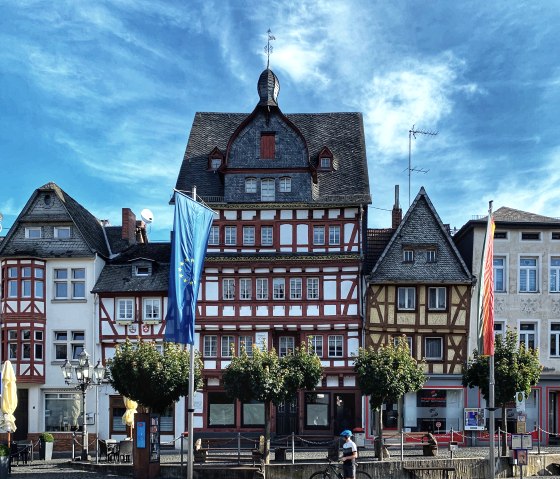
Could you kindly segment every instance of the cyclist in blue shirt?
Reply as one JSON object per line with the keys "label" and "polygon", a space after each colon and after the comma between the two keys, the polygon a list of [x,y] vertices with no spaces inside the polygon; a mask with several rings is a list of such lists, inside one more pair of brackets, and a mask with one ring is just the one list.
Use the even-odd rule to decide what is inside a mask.
{"label": "cyclist in blue shirt", "polygon": [[341,432],[340,436],[344,438],[345,441],[342,447],[343,475],[345,479],[355,479],[357,452],[357,447],[355,443],[351,440],[352,434],[351,430],[345,430]]}

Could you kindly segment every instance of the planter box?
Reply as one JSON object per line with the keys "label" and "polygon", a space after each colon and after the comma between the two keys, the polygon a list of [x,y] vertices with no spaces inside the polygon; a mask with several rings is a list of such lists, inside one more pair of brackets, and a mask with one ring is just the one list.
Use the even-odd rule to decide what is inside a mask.
{"label": "planter box", "polygon": [[46,442],[40,441],[39,458],[41,460],[49,461],[52,460],[53,442]]}

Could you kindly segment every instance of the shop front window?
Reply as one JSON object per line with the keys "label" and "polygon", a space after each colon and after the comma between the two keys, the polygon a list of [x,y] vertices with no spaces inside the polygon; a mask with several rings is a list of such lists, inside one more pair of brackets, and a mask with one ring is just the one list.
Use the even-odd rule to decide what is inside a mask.
{"label": "shop front window", "polygon": [[247,427],[264,426],[264,403],[255,401],[244,403],[242,405],[242,426]]}
{"label": "shop front window", "polygon": [[235,427],[235,400],[231,399],[223,392],[217,392],[213,393],[208,393],[208,427]]}
{"label": "shop front window", "polygon": [[329,429],[330,393],[305,393],[305,422],[306,428],[313,429]]}
{"label": "shop front window", "polygon": [[75,431],[80,429],[79,420],[81,417],[81,396],[77,393],[56,393],[45,393],[45,431]]}

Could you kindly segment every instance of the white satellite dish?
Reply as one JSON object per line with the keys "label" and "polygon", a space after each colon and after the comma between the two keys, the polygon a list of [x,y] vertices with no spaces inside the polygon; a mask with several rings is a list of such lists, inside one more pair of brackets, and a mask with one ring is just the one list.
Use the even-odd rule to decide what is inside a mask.
{"label": "white satellite dish", "polygon": [[145,223],[149,224],[153,222],[153,215],[152,211],[146,208],[147,209],[143,209],[140,214],[142,219]]}

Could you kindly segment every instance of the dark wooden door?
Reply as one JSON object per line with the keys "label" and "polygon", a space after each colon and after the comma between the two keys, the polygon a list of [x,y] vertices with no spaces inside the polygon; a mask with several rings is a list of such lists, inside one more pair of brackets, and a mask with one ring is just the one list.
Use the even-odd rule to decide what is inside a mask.
{"label": "dark wooden door", "polygon": [[28,389],[17,389],[18,400],[18,404],[14,415],[16,419],[16,430],[12,436],[13,440],[27,440],[28,430]]}
{"label": "dark wooden door", "polygon": [[278,406],[276,412],[276,434],[280,436],[289,435],[292,433],[299,434],[298,425],[298,415],[297,398],[295,398],[291,401],[287,401]]}

